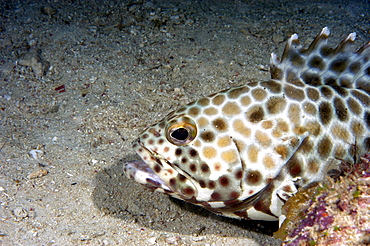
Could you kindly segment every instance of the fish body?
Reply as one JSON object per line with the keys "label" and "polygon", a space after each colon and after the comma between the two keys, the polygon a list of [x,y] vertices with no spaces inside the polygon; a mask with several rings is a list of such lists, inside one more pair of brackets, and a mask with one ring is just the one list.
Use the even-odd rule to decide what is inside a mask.
{"label": "fish body", "polygon": [[298,188],[323,179],[331,169],[336,168],[340,162],[354,163],[359,156],[370,151],[370,41],[356,52],[351,50],[356,34],[352,33],[335,48],[327,47],[329,29],[325,27],[306,50],[300,44],[296,33],[288,39],[281,61],[272,53],[270,65],[271,79],[267,81],[255,82],[232,88],[207,96],[173,111],[160,121],[148,127],[133,143],[133,147],[142,160],[124,163],[124,171],[127,177],[145,185],[174,197],[202,206],[211,211],[228,217],[261,220],[277,220],[281,215],[281,207],[288,198],[297,192]]}

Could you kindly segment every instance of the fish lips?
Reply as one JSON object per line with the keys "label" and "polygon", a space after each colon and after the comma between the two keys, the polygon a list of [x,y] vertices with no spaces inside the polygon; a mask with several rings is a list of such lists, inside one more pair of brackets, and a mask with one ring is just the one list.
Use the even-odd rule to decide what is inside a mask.
{"label": "fish lips", "polygon": [[174,197],[184,200],[192,200],[198,195],[198,188],[194,183],[194,181],[190,175],[155,151],[144,145],[139,138],[133,142],[133,147],[137,154],[140,156],[142,160],[131,161],[124,164],[124,172],[127,177],[154,190],[162,192]]}
{"label": "fish lips", "polygon": [[153,169],[154,166],[158,164],[158,154],[152,151],[147,148],[141,143],[140,139],[138,139],[133,142],[133,147],[136,152],[143,160],[137,160],[129,161],[124,163],[124,173],[126,177],[155,190],[157,189],[162,192],[168,193],[172,193],[173,191],[166,183],[163,179],[158,176]]}
{"label": "fish lips", "polygon": [[129,161],[124,163],[124,173],[126,177],[133,180],[154,190],[157,190],[164,193],[172,193],[173,191],[159,176],[155,174],[155,172],[151,169],[147,163],[142,160],[135,160],[133,161]]}

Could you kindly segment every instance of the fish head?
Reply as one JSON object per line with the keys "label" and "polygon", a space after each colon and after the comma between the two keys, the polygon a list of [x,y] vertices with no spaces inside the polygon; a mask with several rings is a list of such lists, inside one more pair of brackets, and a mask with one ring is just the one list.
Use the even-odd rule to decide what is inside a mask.
{"label": "fish head", "polygon": [[223,207],[226,203],[234,201],[242,196],[244,187],[242,165],[237,146],[232,140],[226,128],[227,121],[215,115],[209,119],[201,115],[203,99],[185,106],[169,114],[162,120],[146,128],[133,143],[133,148],[143,161],[140,165],[142,171],[138,171],[138,162],[131,165],[126,165],[125,170],[127,176],[140,183],[186,201],[207,207]]}

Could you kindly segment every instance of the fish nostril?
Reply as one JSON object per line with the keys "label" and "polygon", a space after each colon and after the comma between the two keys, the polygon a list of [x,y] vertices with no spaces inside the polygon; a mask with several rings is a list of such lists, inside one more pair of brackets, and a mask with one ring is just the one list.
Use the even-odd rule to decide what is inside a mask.
{"label": "fish nostril", "polygon": [[152,135],[156,137],[160,137],[161,136],[160,131],[160,130],[157,131],[154,127],[148,130],[148,132],[152,134]]}

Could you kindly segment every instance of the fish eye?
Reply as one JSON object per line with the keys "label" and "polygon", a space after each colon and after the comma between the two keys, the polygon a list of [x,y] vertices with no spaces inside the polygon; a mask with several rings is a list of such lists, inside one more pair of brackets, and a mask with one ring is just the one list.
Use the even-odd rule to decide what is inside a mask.
{"label": "fish eye", "polygon": [[187,139],[189,135],[189,133],[187,129],[185,128],[179,128],[175,129],[171,134],[171,137],[180,141],[183,141]]}
{"label": "fish eye", "polygon": [[196,127],[194,123],[191,119],[184,117],[180,119],[180,120],[176,119],[168,123],[166,131],[166,137],[169,142],[175,145],[180,146],[185,145],[191,142],[195,138],[197,131],[196,132]]}

